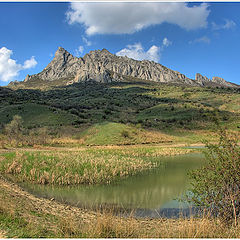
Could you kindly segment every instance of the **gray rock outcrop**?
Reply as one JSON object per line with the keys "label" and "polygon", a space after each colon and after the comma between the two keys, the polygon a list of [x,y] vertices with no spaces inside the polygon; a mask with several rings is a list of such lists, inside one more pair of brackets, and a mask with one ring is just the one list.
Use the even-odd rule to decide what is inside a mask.
{"label": "gray rock outcrop", "polygon": [[207,85],[205,84],[211,81],[211,80],[207,78],[207,77],[200,74],[201,73],[196,73],[195,78],[196,82],[200,84],[202,86]]}
{"label": "gray rock outcrop", "polygon": [[[71,84],[75,82],[94,80],[94,81],[108,83],[114,81],[123,81],[125,77],[131,77],[144,80],[167,83],[179,83],[197,86],[204,86],[206,83],[211,81],[206,77],[198,73],[195,80],[193,80],[178,72],[170,69],[156,62],[144,60],[142,61],[138,61],[127,57],[117,56],[104,49],[100,50],[91,51],[82,58],[75,57],[61,47],[59,47],[55,54],[54,59],[40,73],[26,77],[24,82],[31,80],[38,79],[46,81],[52,81],[64,78],[67,79],[71,79],[65,84]],[[216,77],[214,77],[212,81],[217,84],[226,84],[226,80]]]}
{"label": "gray rock outcrop", "polygon": [[144,80],[149,80],[159,82],[176,82],[197,85],[194,81],[188,78],[184,75],[176,71],[174,71],[160,64],[150,61],[139,61],[125,57],[119,57],[111,53],[105,49],[101,50],[91,51],[82,58],[75,57],[61,47],[59,47],[55,54],[54,58],[43,71],[37,74],[29,76],[29,75],[25,78],[25,82],[35,78],[48,81],[53,81],[62,78],[73,78],[70,83],[91,80],[101,82],[122,81],[125,76],[132,77]]}
{"label": "gray rock outcrop", "polygon": [[212,82],[217,83],[221,85],[228,85],[230,84],[223,79],[224,78],[217,77],[213,77],[212,80]]}
{"label": "gray rock outcrop", "polygon": [[210,79],[205,76],[203,76],[199,73],[197,73],[195,77],[195,81],[201,85],[202,86],[207,86],[212,85],[210,86],[214,85],[228,87],[234,87],[234,84],[231,83],[226,81],[222,78],[218,77],[214,77],[211,79]]}

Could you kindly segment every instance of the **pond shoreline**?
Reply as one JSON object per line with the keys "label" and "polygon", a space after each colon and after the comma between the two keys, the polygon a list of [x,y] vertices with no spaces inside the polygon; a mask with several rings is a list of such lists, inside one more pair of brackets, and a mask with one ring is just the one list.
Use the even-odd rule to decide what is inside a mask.
{"label": "pond shoreline", "polygon": [[[143,209],[132,209],[122,208],[118,206],[111,204],[103,204],[99,206],[94,207],[80,206],[82,205],[77,206],[67,202],[61,202],[53,198],[38,197],[39,196],[27,191],[23,188],[17,183],[13,182],[0,174],[0,188],[5,188],[12,193],[11,196],[18,199],[23,198],[28,199],[29,202],[40,202],[38,210],[43,210],[48,209],[48,212],[54,213],[58,212],[60,214],[68,214],[69,210],[73,210],[77,215],[81,214],[81,218],[85,213],[89,218],[94,217],[98,214],[105,213],[110,213],[117,217],[121,217],[126,218],[132,217],[141,221],[142,220],[165,219],[179,219],[181,216],[185,219],[195,218],[199,218],[201,214],[197,208],[183,208],[185,209],[169,208],[162,209],[159,211],[155,210]],[[150,211],[155,214],[150,215],[145,213]]]}
{"label": "pond shoreline", "polygon": [[[11,182],[17,183],[22,189],[40,198],[53,199],[62,203],[80,208],[97,211],[105,210],[109,209],[118,215],[124,214],[124,216],[129,216],[131,214],[138,218],[146,217],[153,218],[165,217],[168,218],[178,218],[179,216],[192,217],[195,213],[186,205],[173,200],[173,205],[165,204],[179,196],[185,182],[182,178],[186,173],[187,169],[191,168],[201,161],[202,157],[200,153],[188,153],[190,154],[165,157],[161,160],[162,164],[157,168],[147,170],[143,173],[140,173],[135,176],[131,176],[116,183],[106,185],[102,184],[94,186],[92,185],[65,186],[44,185],[24,182],[26,183],[18,182],[14,176],[4,176]],[[177,186],[173,178],[166,186],[165,179],[169,182],[169,177],[177,177],[177,183],[181,185],[181,187]],[[163,193],[161,190],[166,188],[175,194],[171,198],[168,193]],[[182,175],[178,175],[180,171]],[[194,156],[194,161],[191,160]],[[183,157],[183,163],[181,160]]]}
{"label": "pond shoreline", "polygon": [[[185,191],[186,179],[186,172],[198,166],[202,159],[199,149],[186,149],[175,147],[169,147],[144,146],[144,148],[108,148],[88,150],[78,151],[63,151],[63,149],[54,152],[48,149],[37,151],[30,151],[22,150],[0,155],[1,164],[5,170],[1,173],[11,182],[16,183],[28,192],[40,198],[54,199],[65,204],[95,211],[101,210],[101,204],[105,209],[110,209],[118,212],[130,213],[135,212],[135,217],[144,217],[157,218],[161,217],[174,218],[181,216],[191,217],[191,211],[181,205],[181,210],[179,204],[175,203],[169,207],[168,202],[177,197]],[[75,165],[71,165],[67,168],[69,162],[80,161],[85,157],[84,163],[91,162],[93,167],[100,162],[92,159],[105,159],[101,166],[103,170],[106,163],[110,171],[114,170],[114,165],[124,164],[125,168],[133,167],[135,171],[131,173],[127,170],[128,174],[110,183],[106,184],[99,182],[98,184],[56,185],[49,182],[51,180],[57,165],[65,168],[70,174]],[[43,182],[36,182],[42,177],[34,178],[37,170],[42,168],[48,181]],[[139,171],[132,163],[138,161]],[[89,173],[84,177],[91,176],[91,171]],[[60,156],[60,158],[54,159],[55,156]],[[132,161],[131,165],[126,161]],[[162,208],[166,203],[168,206]],[[142,168],[145,163],[146,167]],[[101,173],[105,173],[101,169]],[[48,170],[45,170],[47,166]]]}
{"label": "pond shoreline", "polygon": [[[203,214],[199,209],[195,207],[179,208],[162,208],[158,209],[136,208],[132,208],[122,207],[116,204],[107,203],[103,203],[95,205],[86,205],[79,203],[73,203],[69,201],[60,201],[52,197],[42,196],[30,190],[24,188],[21,183],[13,183],[19,186],[24,191],[33,195],[38,198],[42,198],[48,200],[58,202],[58,203],[77,208],[97,212],[111,212],[114,216],[118,216],[126,218],[130,216],[139,219],[157,219],[161,218],[168,219],[177,219],[183,216],[185,219],[194,218],[198,218]],[[10,179],[6,180],[12,182]]]}
{"label": "pond shoreline", "polygon": [[111,212],[99,212],[82,209],[57,202],[58,201],[39,198],[21,189],[17,184],[9,182],[0,175],[0,217],[2,216],[3,222],[0,221],[0,229],[1,237],[20,238],[113,238],[240,238],[240,227],[236,228],[224,225],[219,219],[206,216],[198,218],[188,218],[180,217],[177,219],[157,218],[159,219],[141,218],[134,218],[133,216],[125,217],[114,216]]}

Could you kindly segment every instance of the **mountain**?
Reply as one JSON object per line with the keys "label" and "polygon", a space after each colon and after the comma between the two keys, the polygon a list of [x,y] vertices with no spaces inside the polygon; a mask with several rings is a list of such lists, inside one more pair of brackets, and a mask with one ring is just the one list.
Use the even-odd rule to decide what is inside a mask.
{"label": "mountain", "polygon": [[181,73],[170,69],[156,62],[144,60],[142,61],[138,61],[127,57],[117,56],[111,53],[106,49],[91,51],[83,57],[75,57],[68,52],[64,48],[59,47],[55,54],[54,59],[40,73],[32,75],[27,75],[24,81],[20,83],[15,81],[10,83],[9,86],[26,86],[33,84],[37,85],[40,84],[47,85],[56,82],[61,82],[57,85],[67,85],[84,81],[94,81],[106,83],[124,81],[133,79],[146,80],[163,83],[174,83],[195,86],[213,86],[234,87],[238,87],[238,85],[225,81],[223,78],[217,77],[210,79],[197,73],[194,80],[187,77]]}

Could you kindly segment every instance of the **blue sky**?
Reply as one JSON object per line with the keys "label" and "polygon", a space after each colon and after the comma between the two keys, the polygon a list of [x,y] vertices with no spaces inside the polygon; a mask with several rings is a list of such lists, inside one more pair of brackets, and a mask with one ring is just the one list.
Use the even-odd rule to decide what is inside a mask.
{"label": "blue sky", "polygon": [[235,83],[240,84],[239,69],[240,43],[240,3],[236,2],[232,3],[194,3],[174,2],[128,3],[124,2],[114,3],[85,3],[81,2],[75,3],[59,2],[45,3],[11,2],[5,3],[0,1],[0,85],[6,85],[13,80],[22,81],[27,74],[34,74],[43,70],[52,59],[57,48],[61,46],[74,55],[80,57],[92,50],[107,48],[112,53],[119,55],[125,55],[139,60],[144,59],[153,60],[182,73],[191,78],[195,78],[197,72],[210,78],[218,76]]}

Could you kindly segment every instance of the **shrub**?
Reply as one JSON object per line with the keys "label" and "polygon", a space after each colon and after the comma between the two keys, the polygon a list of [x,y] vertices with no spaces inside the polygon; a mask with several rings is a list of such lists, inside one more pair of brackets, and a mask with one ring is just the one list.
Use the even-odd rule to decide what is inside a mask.
{"label": "shrub", "polygon": [[214,144],[206,143],[206,148],[205,154],[207,162],[201,169],[195,170],[190,173],[191,182],[192,186],[190,200],[198,206],[210,209],[226,222],[231,222],[233,219],[237,226],[237,219],[240,215],[240,148],[237,142],[237,138],[224,130],[220,130],[219,144]]}
{"label": "shrub", "polygon": [[23,121],[21,116],[15,115],[13,118],[13,119],[10,123],[6,124],[5,129],[5,133],[8,135],[17,135],[21,133],[23,129]]}
{"label": "shrub", "polygon": [[126,130],[122,130],[121,135],[121,136],[125,138],[129,138],[130,136],[128,131]]}

